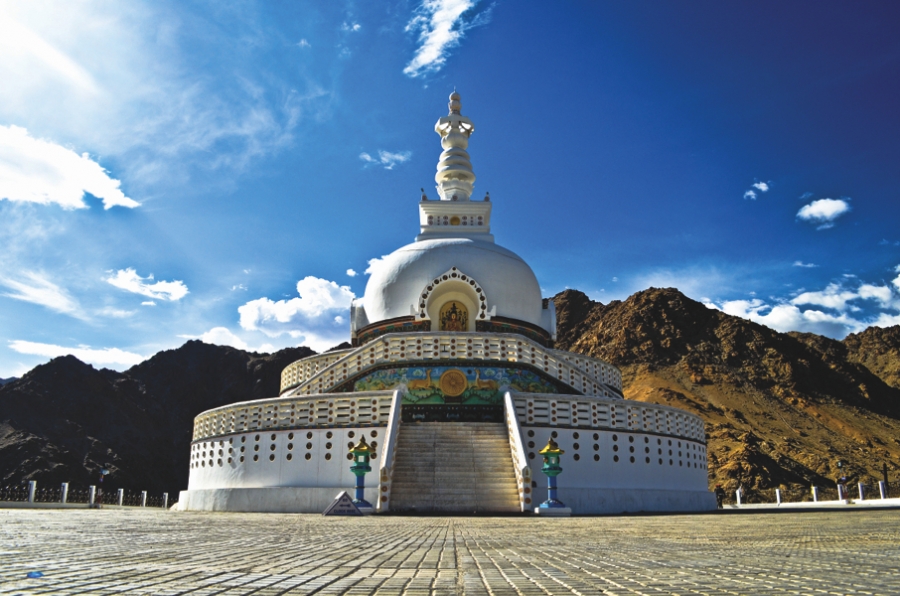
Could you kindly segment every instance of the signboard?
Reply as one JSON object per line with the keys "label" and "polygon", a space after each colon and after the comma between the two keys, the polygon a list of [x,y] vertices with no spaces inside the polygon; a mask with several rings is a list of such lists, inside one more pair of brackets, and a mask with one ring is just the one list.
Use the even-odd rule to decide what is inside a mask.
{"label": "signboard", "polygon": [[323,515],[343,515],[358,516],[363,515],[353,502],[352,499],[346,491],[342,491],[326,509],[323,513]]}

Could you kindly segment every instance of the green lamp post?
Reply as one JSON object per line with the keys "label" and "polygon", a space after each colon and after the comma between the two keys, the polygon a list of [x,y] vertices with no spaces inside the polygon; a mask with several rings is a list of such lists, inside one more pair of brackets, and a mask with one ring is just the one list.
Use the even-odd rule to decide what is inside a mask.
{"label": "green lamp post", "polygon": [[547,510],[562,509],[568,510],[565,504],[558,500],[557,495],[557,477],[563,470],[560,464],[560,456],[565,453],[551,437],[545,447],[539,452],[543,457],[543,462],[542,471],[548,478],[548,499],[539,505],[538,513],[543,513]]}
{"label": "green lamp post", "polygon": [[360,441],[349,450],[353,457],[353,463],[350,469],[352,473],[356,476],[356,489],[354,503],[357,507],[361,509],[365,508],[372,509],[372,505],[364,500],[364,480],[365,474],[371,471],[370,459],[374,449],[366,442],[365,437],[361,437]]}

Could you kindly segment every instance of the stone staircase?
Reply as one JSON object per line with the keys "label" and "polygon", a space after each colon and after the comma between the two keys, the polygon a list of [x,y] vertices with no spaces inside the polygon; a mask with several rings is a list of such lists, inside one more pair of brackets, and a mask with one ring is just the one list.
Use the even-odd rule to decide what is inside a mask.
{"label": "stone staircase", "polygon": [[425,422],[401,423],[394,459],[390,506],[391,512],[420,513],[520,513],[519,497],[506,427],[504,423]]}

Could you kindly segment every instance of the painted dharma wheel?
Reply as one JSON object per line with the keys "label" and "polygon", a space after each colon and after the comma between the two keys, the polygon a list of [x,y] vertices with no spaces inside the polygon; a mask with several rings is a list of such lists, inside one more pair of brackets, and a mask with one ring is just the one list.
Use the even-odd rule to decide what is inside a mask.
{"label": "painted dharma wheel", "polygon": [[464,373],[457,369],[451,369],[443,373],[440,378],[440,389],[446,396],[453,397],[461,395],[468,387],[468,380]]}

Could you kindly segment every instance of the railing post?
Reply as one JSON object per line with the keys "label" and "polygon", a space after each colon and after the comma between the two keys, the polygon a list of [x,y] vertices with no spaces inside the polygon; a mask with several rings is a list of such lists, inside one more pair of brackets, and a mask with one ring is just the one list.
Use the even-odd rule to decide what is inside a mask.
{"label": "railing post", "polygon": [[736,504],[741,507],[742,501],[742,489],[738,488],[735,493],[736,500]]}
{"label": "railing post", "polygon": [[95,505],[96,489],[96,485],[90,485],[88,493],[88,501],[89,507],[93,508]]}
{"label": "railing post", "polygon": [[814,485],[812,487],[812,494],[813,500],[814,502],[818,502],[818,487]]}
{"label": "railing post", "polygon": [[775,489],[776,501],[777,505],[781,506],[782,502],[781,493],[780,489]]}
{"label": "railing post", "polygon": [[839,483],[837,483],[838,501],[843,500],[847,497],[843,494],[843,485]]}
{"label": "railing post", "polygon": [[146,507],[147,497],[147,491],[142,491],[141,496],[141,507]]}
{"label": "railing post", "polygon": [[861,482],[858,483],[859,500],[862,501],[864,500],[864,484]]}
{"label": "railing post", "polygon": [[36,481],[28,481],[28,503],[34,503],[35,496],[36,490]]}
{"label": "railing post", "polygon": [[168,493],[163,493],[163,498],[162,496],[163,503],[162,508],[164,509],[168,509]]}
{"label": "railing post", "polygon": [[878,483],[881,500],[887,498],[887,494],[886,485],[884,481],[879,481]]}
{"label": "railing post", "polygon": [[67,503],[68,490],[69,484],[67,483],[62,483],[61,486],[61,491],[60,502],[64,504]]}
{"label": "railing post", "polygon": [[120,488],[119,488],[117,492],[117,503],[119,507],[123,506],[124,494],[124,489]]}

